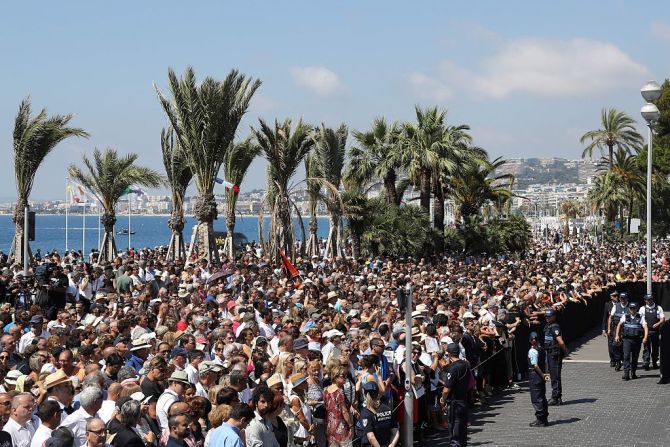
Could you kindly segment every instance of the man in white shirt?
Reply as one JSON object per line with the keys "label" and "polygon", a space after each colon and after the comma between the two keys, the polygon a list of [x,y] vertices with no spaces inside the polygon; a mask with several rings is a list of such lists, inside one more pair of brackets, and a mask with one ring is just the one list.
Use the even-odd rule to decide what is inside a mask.
{"label": "man in white shirt", "polygon": [[184,368],[184,372],[186,372],[188,377],[188,381],[194,385],[196,385],[199,381],[199,376],[198,367],[204,359],[204,352],[197,350],[193,350],[188,353],[189,364]]}
{"label": "man in white shirt", "polygon": [[86,423],[91,419],[98,417],[98,411],[102,407],[103,397],[102,390],[96,386],[88,386],[82,390],[79,396],[80,400],[80,408],[71,414],[67,416],[61,425],[68,427],[73,431],[75,436],[74,443],[74,447],[82,447],[86,445]]}
{"label": "man in white shirt", "polygon": [[655,370],[658,366],[659,352],[659,334],[661,326],[665,323],[665,316],[662,307],[655,304],[652,294],[647,294],[644,296],[645,304],[640,310],[648,327],[648,335],[647,342],[643,346],[643,367],[647,372],[650,368],[650,361],[652,362],[652,366]]}
{"label": "man in white shirt", "polygon": [[61,421],[61,414],[63,411],[58,403],[53,400],[46,400],[39,406],[38,415],[41,421],[41,422],[34,434],[31,441],[30,447],[44,447],[45,441],[50,438],[53,430],[58,427]]}
{"label": "man in white shirt", "polygon": [[171,405],[174,403],[182,400],[185,393],[186,387],[189,383],[187,374],[183,371],[174,371],[168,380],[169,385],[168,387],[159,398],[156,405],[156,410],[157,416],[161,430],[169,430],[168,423],[168,411]]}
{"label": "man in white shirt", "polygon": [[260,335],[264,336],[268,341],[272,340],[275,336],[275,332],[271,325],[273,316],[271,309],[265,308],[259,311],[260,316],[258,324],[259,328]]}
{"label": "man in white shirt", "polygon": [[33,420],[32,414],[35,402],[34,397],[29,393],[21,393],[14,397],[11,404],[11,413],[10,418],[3,428],[4,431],[10,434],[13,447],[29,447],[33,436],[36,430],[36,425],[37,419]]}
{"label": "man in white shirt", "polygon": [[43,337],[47,338],[49,334],[43,330],[43,317],[39,315],[36,315],[31,318],[30,323],[30,331],[21,336],[19,343],[19,353],[23,353],[25,349],[32,341],[34,339],[38,337]]}

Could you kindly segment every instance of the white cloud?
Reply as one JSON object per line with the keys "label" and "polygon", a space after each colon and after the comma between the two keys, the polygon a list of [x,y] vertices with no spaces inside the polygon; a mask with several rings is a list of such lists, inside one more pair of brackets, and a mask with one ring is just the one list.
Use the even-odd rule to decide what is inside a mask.
{"label": "white cloud", "polygon": [[329,69],[324,67],[292,67],[290,73],[296,85],[306,88],[319,95],[326,96],[343,90],[343,86],[336,73]]}
{"label": "white cloud", "polygon": [[651,27],[651,34],[655,37],[666,41],[670,41],[670,26],[666,24],[659,22],[652,22]]}
{"label": "white cloud", "polygon": [[[448,60],[441,63],[435,75],[431,76],[419,73],[412,76],[421,80],[424,87],[424,94],[437,97],[444,90],[463,91],[482,97],[503,98],[515,93],[526,93],[539,96],[552,96],[556,97],[589,95],[607,91],[619,86],[638,82],[648,74],[646,67],[634,61],[625,53],[613,44],[580,38],[564,41],[535,38],[513,39],[504,43],[493,56],[481,61],[479,70],[468,69]],[[410,80],[412,87],[418,86]]]}
{"label": "white cloud", "polygon": [[451,97],[452,93],[445,83],[440,80],[432,78],[426,75],[419,73],[412,73],[408,78],[411,85],[417,94],[424,99],[433,100],[439,102],[445,101]]}

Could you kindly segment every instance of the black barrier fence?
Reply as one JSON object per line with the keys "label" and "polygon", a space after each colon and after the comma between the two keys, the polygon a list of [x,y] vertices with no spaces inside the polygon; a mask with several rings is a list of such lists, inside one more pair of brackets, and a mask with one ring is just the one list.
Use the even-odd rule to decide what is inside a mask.
{"label": "black barrier fence", "polygon": [[[610,291],[615,289],[620,292],[626,292],[631,302],[638,302],[642,304],[643,297],[646,292],[646,282],[631,282],[629,283],[619,283],[616,287],[604,290],[585,299],[585,302],[567,302],[563,311],[558,313],[558,322],[562,328],[564,342],[569,343],[584,335],[595,327],[599,327],[602,323],[605,303],[610,299],[609,295]],[[513,366],[516,378],[526,377],[528,369],[527,356],[530,347],[529,336],[531,331],[543,332],[544,326],[536,326],[529,328],[521,325],[515,333],[513,358],[515,362]],[[661,331],[661,365],[663,377],[670,378],[670,324],[665,324]],[[652,292],[656,302],[665,310],[670,310],[670,282],[660,282],[652,284]],[[606,343],[603,339],[603,350],[607,349]]]}

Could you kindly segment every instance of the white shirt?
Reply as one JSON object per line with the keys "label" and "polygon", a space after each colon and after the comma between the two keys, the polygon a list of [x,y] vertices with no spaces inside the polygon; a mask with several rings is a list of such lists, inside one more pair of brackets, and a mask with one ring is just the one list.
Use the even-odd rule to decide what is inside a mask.
{"label": "white shirt", "polygon": [[268,324],[261,320],[259,323],[259,329],[260,335],[264,336],[267,340],[271,340],[275,336],[275,332],[273,328]]}
{"label": "white shirt", "polygon": [[67,426],[73,431],[75,436],[74,443],[74,447],[81,447],[86,445],[86,425],[89,420],[99,416],[98,414],[90,415],[84,408],[80,408],[68,416],[67,416],[60,426]]}
{"label": "white shirt", "polygon": [[196,385],[196,390],[195,394],[198,396],[204,397],[205,398],[209,398],[208,391],[202,384],[203,383],[199,382]]}
{"label": "white shirt", "polygon": [[35,433],[36,429],[32,421],[27,422],[24,427],[18,424],[11,416],[3,428],[3,430],[11,435],[13,447],[29,447],[34,433]]}
{"label": "white shirt", "polygon": [[198,370],[194,366],[189,363],[184,369],[188,376],[189,382],[190,382],[195,385],[199,383],[199,375]]}
{"label": "white shirt", "polygon": [[168,388],[162,393],[157,402],[156,407],[157,416],[161,430],[168,430],[168,417],[167,413],[169,408],[173,403],[181,400],[179,396],[172,390]]}
{"label": "white shirt", "polygon": [[[26,347],[32,343],[33,339],[39,337],[30,330],[30,331],[21,336],[19,343],[18,350],[19,353],[23,353]],[[38,336],[46,338],[50,335],[47,332],[44,331]]]}
{"label": "white shirt", "polygon": [[[99,417],[107,424],[111,418],[114,411],[116,407],[116,402],[111,400],[104,400],[102,404],[101,408],[98,412]],[[30,446],[33,447],[35,446]]]}
{"label": "white shirt", "polygon": [[53,430],[41,423],[35,432],[30,443],[30,447],[44,447],[45,441],[50,438]]}

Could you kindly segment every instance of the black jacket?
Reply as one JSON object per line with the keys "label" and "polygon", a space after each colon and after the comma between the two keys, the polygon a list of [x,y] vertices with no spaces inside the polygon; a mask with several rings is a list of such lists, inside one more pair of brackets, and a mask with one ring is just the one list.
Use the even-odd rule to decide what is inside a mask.
{"label": "black jacket", "polygon": [[132,429],[122,424],[117,425],[118,430],[113,439],[111,443],[112,447],[145,447],[145,444],[138,434]]}

